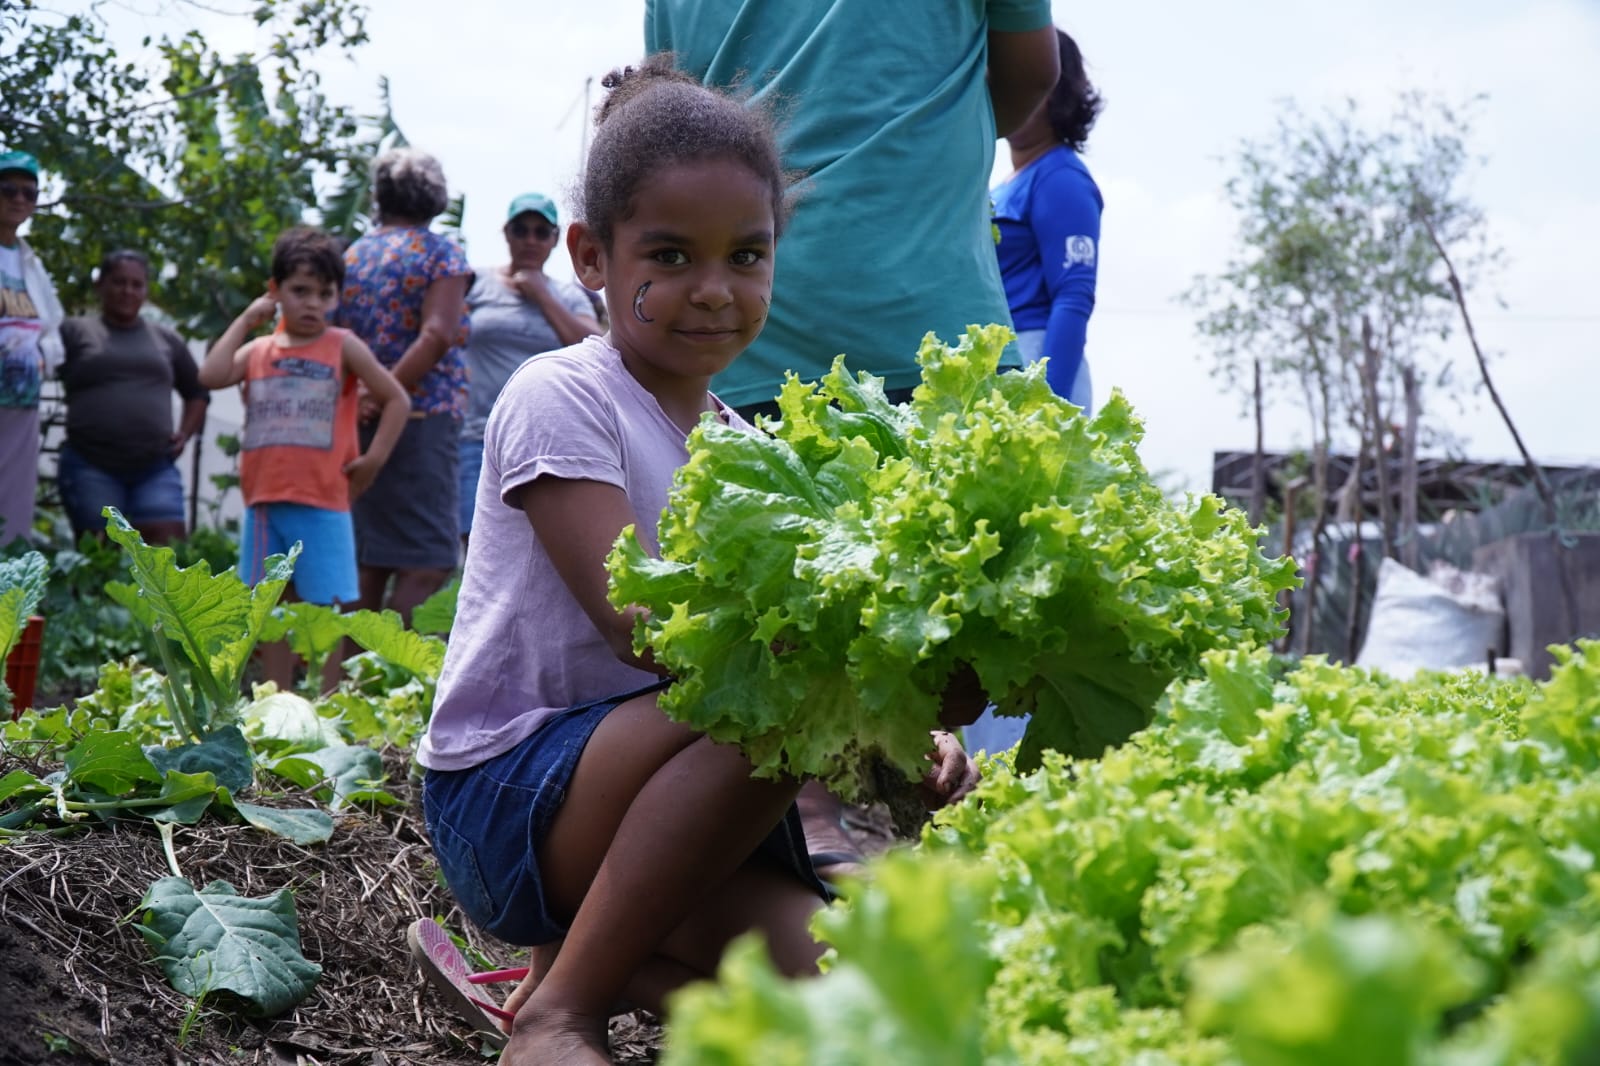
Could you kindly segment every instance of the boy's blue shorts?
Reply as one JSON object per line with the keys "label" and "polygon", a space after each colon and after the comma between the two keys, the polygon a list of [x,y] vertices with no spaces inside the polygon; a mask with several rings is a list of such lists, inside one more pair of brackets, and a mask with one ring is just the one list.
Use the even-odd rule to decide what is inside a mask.
{"label": "boy's blue shorts", "polygon": [[296,562],[292,581],[295,594],[303,601],[320,605],[353,604],[360,599],[353,525],[350,513],[293,503],[271,502],[246,507],[241,526],[239,575],[252,586],[264,578],[264,560],[271,554],[286,554],[297,541],[303,548]]}
{"label": "boy's blue shorts", "polygon": [[[582,751],[600,721],[618,705],[637,696],[664,688],[664,681],[639,690],[568,709],[546,723],[514,749],[473,768],[457,771],[427,770],[423,785],[423,809],[428,835],[446,881],[466,916],[481,928],[507,943],[526,946],[543,945],[566,935],[567,924],[550,913],[535,855],[562,803]],[[797,808],[792,805],[786,817],[758,847],[758,852],[796,875],[826,901],[833,893],[816,877],[809,858]]]}

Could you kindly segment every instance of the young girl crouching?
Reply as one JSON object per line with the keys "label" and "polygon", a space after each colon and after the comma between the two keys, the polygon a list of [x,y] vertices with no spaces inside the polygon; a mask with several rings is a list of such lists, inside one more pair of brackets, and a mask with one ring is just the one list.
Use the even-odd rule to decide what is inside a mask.
{"label": "young girl crouching", "polygon": [[[726,944],[747,930],[762,932],[776,966],[789,975],[814,974],[820,949],[808,932],[809,917],[828,897],[809,864],[794,801],[800,782],[756,780],[738,747],[713,743],[659,711],[662,670],[631,651],[636,609],[617,610],[608,603],[605,556],[628,524],[650,551],[676,468],[687,461],[686,436],[704,414],[747,428],[707,387],[755,339],[766,320],[787,183],[768,118],[673,71],[664,57],[609,76],[568,245],[581,282],[612,297],[611,332],[527,361],[511,378],[488,421],[471,545],[433,718],[417,756],[425,767],[424,814],[445,877],[468,917],[508,943],[546,946],[533,973],[507,1004],[516,1014],[502,1063],[606,1063],[606,1020],[619,1001],[659,1009],[666,992],[714,973]],[[933,779],[970,786],[964,752],[943,740]]]}

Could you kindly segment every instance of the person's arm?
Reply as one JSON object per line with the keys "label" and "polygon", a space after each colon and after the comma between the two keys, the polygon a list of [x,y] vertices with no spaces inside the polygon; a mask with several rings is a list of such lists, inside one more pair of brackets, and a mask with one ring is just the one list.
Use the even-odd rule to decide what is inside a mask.
{"label": "person's arm", "polygon": [[254,331],[262,325],[270,323],[276,313],[276,303],[270,295],[263,295],[252,302],[227,328],[207,354],[198,371],[197,378],[199,384],[210,390],[223,389],[245,379],[248,361],[246,342]]}
{"label": "person's arm", "polygon": [[352,333],[346,333],[341,350],[344,373],[355,377],[364,385],[367,395],[380,406],[378,425],[365,452],[344,466],[352,501],[365,492],[389,458],[403,430],[410,411],[410,401],[407,392],[390,372],[381,365],[368,346]]}
{"label": "person's arm", "polygon": [[24,286],[34,304],[39,316],[40,331],[38,345],[43,361],[44,376],[54,376],[64,359],[64,350],[61,329],[66,317],[53,282],[28,244],[24,240],[21,244],[23,251]]}
{"label": "person's arm", "polygon": [[1050,359],[1045,374],[1054,393],[1068,398],[1084,357],[1088,322],[1095,303],[1100,237],[1101,202],[1091,180],[1075,168],[1062,167],[1040,177],[1033,191],[1027,222],[1040,251],[1041,267],[1050,307],[1042,353]]}
{"label": "person's arm", "polygon": [[619,611],[611,605],[607,595],[608,577],[604,562],[622,528],[636,523],[633,509],[621,487],[600,482],[540,476],[520,489],[518,502],[561,579],[619,660],[642,670],[662,674],[666,673],[647,656],[636,655],[631,647],[635,621],[644,609],[631,606]]}
{"label": "person's arm", "polygon": [[955,735],[945,731],[933,731],[933,750],[926,756],[933,765],[925,774],[922,784],[925,805],[932,811],[956,802],[963,798],[975,788],[981,779],[980,772]]}
{"label": "person's arm", "polygon": [[177,459],[182,453],[188,441],[198,434],[203,426],[208,408],[208,398],[197,398],[184,401],[178,426],[172,436],[168,454],[170,458]]}
{"label": "person's arm", "polygon": [[171,439],[170,455],[174,460],[181,454],[187,442],[199,432],[204,423],[209,401],[209,391],[198,381],[198,368],[187,347],[176,334],[162,331],[168,343],[174,378],[174,387],[184,402],[178,425]]}
{"label": "person's arm", "polygon": [[60,381],[69,397],[75,388],[87,383],[79,380],[79,369],[81,362],[79,356],[82,346],[79,323],[76,319],[66,319],[60,325],[58,334],[62,347],[62,358],[52,371]]}
{"label": "person's arm", "polygon": [[1056,29],[1052,24],[1019,33],[991,29],[988,34],[988,83],[998,136],[1004,137],[1022,124],[1046,98],[1055,85],[1059,75],[1060,56]]}
{"label": "person's arm", "polygon": [[429,284],[423,298],[421,327],[416,338],[390,370],[406,392],[412,392],[420,381],[452,347],[462,319],[469,275],[465,274],[438,278]]}
{"label": "person's arm", "polygon": [[598,322],[590,313],[576,312],[563,301],[550,278],[541,271],[523,270],[511,275],[508,280],[513,289],[541,312],[563,346],[573,345],[588,335],[597,335],[602,332]]}

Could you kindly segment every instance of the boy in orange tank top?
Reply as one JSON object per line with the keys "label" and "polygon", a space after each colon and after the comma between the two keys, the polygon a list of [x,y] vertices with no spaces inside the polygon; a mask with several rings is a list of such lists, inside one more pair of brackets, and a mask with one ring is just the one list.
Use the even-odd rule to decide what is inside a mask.
{"label": "boy in orange tank top", "polygon": [[[340,242],[320,230],[299,226],[282,233],[273,247],[269,289],[233,321],[209,352],[199,371],[200,383],[213,390],[243,383],[246,412],[240,475],[246,510],[242,524],[239,575],[252,583],[262,580],[266,556],[286,552],[298,541],[303,547],[286,598],[334,606],[359,599],[350,502],[368,487],[393,450],[411,407],[404,389],[354,333],[327,325],[343,284],[344,261]],[[292,685],[295,659],[286,644],[263,645],[262,662],[265,676],[286,690]],[[366,453],[360,452],[356,425],[361,386],[382,406],[379,424]],[[248,341],[251,333],[279,316],[273,335]],[[338,683],[338,662],[330,662],[324,685]]]}

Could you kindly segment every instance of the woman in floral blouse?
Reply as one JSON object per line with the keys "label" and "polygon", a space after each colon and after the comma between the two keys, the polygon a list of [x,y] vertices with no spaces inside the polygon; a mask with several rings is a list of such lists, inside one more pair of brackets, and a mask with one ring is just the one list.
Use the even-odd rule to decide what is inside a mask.
{"label": "woman in floral blouse", "polygon": [[[378,225],[351,245],[346,254],[346,279],[337,321],[363,339],[412,396],[412,412],[400,441],[372,487],[353,503],[362,608],[392,608],[408,621],[414,607],[445,584],[457,563],[459,434],[467,397],[467,377],[462,351],[470,329],[464,300],[472,272],[462,248],[427,227],[449,204],[443,169],[434,157],[413,149],[398,149],[381,155],[374,165],[374,196]],[[363,408],[363,444],[375,426],[376,412]]]}

